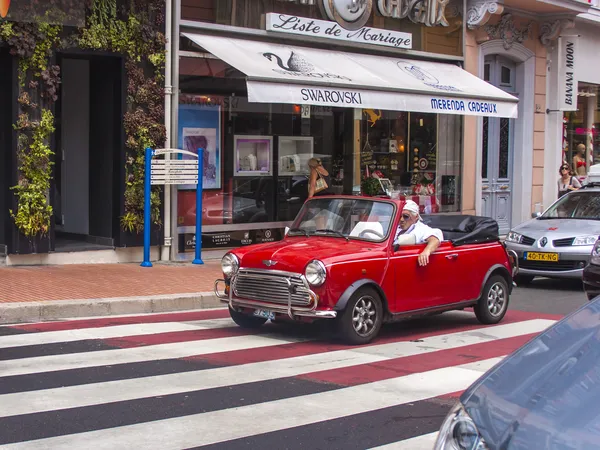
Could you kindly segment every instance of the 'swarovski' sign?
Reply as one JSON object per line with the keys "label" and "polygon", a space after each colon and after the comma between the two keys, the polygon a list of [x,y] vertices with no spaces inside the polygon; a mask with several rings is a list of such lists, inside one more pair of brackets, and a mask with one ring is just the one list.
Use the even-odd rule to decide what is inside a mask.
{"label": "'swarovski' sign", "polygon": [[343,28],[334,22],[312,19],[289,15],[273,13],[266,14],[266,27],[267,31],[273,31],[348,41],[364,43],[399,48],[408,49],[412,49],[412,35],[409,33],[390,31],[368,27],[363,27],[357,30],[350,31]]}

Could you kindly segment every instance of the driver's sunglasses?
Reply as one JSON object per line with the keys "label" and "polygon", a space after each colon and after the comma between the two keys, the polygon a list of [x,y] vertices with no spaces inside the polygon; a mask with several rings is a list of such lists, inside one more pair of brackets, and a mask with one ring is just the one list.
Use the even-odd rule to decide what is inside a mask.
{"label": "driver's sunglasses", "polygon": [[561,167],[560,171],[561,169],[561,171],[564,170],[569,170],[569,168],[567,167]]}
{"label": "driver's sunglasses", "polygon": [[403,220],[409,220],[411,216],[408,214],[402,214],[402,216],[401,216]]}

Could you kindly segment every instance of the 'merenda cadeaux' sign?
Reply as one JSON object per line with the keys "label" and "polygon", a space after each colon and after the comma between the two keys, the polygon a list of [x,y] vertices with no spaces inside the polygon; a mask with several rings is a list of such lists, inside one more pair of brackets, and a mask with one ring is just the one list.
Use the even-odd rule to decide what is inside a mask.
{"label": "'merenda cadeaux' sign", "polygon": [[336,23],[332,22],[289,15],[274,13],[268,13],[266,16],[266,30],[286,33],[356,42],[406,49],[412,49],[412,34],[365,27],[352,31],[346,30]]}

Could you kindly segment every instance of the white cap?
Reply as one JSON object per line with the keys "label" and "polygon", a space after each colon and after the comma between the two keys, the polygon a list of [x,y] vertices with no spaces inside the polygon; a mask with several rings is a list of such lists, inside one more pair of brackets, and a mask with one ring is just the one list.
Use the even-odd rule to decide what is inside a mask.
{"label": "white cap", "polygon": [[411,200],[407,200],[403,207],[403,211],[408,211],[413,213],[417,215],[419,215],[420,210],[418,205],[413,201]]}

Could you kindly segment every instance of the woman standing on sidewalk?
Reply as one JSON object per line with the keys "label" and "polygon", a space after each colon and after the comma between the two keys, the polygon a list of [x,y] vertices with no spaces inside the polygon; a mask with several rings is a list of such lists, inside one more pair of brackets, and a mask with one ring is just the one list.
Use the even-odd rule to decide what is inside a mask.
{"label": "woman standing on sidewalk", "polygon": [[559,170],[560,176],[558,180],[558,198],[562,197],[562,196],[571,191],[579,189],[581,186],[581,184],[577,178],[573,176],[571,170],[567,164],[562,164]]}

